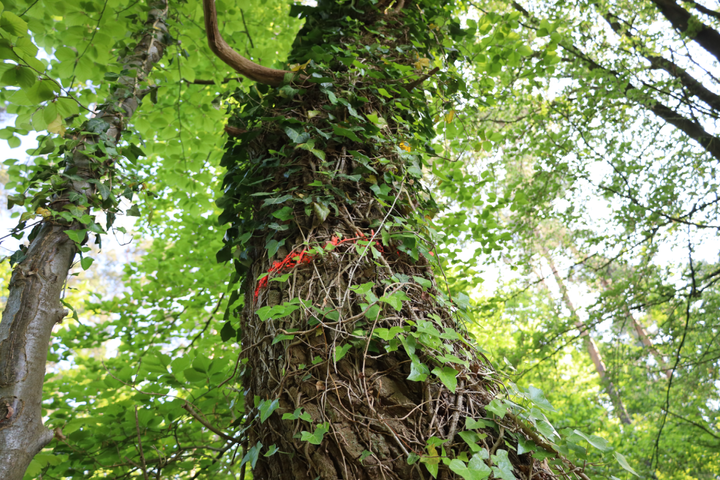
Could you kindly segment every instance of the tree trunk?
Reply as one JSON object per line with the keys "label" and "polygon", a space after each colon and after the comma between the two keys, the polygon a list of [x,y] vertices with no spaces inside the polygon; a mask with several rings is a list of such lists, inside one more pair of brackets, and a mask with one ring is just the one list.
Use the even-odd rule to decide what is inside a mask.
{"label": "tree trunk", "polygon": [[553,260],[548,250],[542,245],[539,246],[540,250],[548,263],[559,286],[562,298],[583,338],[586,348],[604,387],[608,394],[615,409],[617,417],[623,424],[630,425],[632,422],[623,402],[619,392],[608,375],[607,370],[597,345],[589,334],[587,327],[579,317],[575,308],[570,298],[566,287],[562,278],[557,270]]}
{"label": "tree trunk", "polygon": [[[53,438],[53,434],[43,426],[41,410],[42,392],[48,348],[53,326],[67,314],[59,300],[77,249],[76,245],[64,231],[83,229],[81,222],[66,223],[58,218],[45,220],[30,236],[30,245],[23,260],[16,266],[10,281],[8,299],[0,327],[0,477],[4,480],[21,480],[32,458]],[[144,26],[143,35],[135,50],[121,61],[125,70],[136,70],[136,76],[123,76],[118,80],[119,86],[94,118],[95,127],[83,126],[82,131],[94,131],[92,135],[84,133],[71,153],[67,154],[66,173],[74,176],[68,183],[69,189],[54,198],[50,206],[58,212],[70,202],[70,192],[83,195],[92,206],[98,179],[103,175],[98,162],[85,153],[94,151],[99,141],[113,148],[120,139],[124,123],[134,112],[141,102],[143,93],[139,87],[148,72],[164,53],[166,28],[167,1],[152,1],[148,20]]]}
{"label": "tree trunk", "polygon": [[[230,121],[236,135],[231,141],[222,163],[226,168],[221,220],[232,222],[220,259],[235,258],[239,278],[244,278],[244,306],[241,312],[243,383],[250,422],[245,462],[250,462],[256,479],[390,479],[459,478],[471,468],[482,479],[504,464],[522,478],[552,478],[555,474],[544,464],[504,446],[527,436],[548,445],[512,415],[495,415],[485,408],[496,397],[502,385],[492,367],[468,341],[458,319],[464,309],[449,299],[434,282],[427,225],[421,211],[434,204],[420,183],[422,156],[416,151],[434,136],[423,93],[415,88],[440,68],[421,74],[433,54],[439,67],[446,54],[440,42],[451,21],[442,5],[429,1],[372,4],[369,0],[340,3],[321,0],[317,8],[300,7],[306,19],[290,57],[301,68],[301,83],[272,89],[260,85],[249,94],[236,93],[237,106]],[[435,84],[438,89],[457,79],[443,72]],[[475,450],[458,437],[464,432]]]}
{"label": "tree trunk", "polygon": [[[641,342],[647,349],[653,357],[658,365],[665,375],[667,379],[670,379],[672,372],[664,358],[655,347],[646,330],[642,324],[637,320],[630,310],[627,304],[623,302],[622,308],[624,315],[630,322],[636,335]],[[600,284],[607,290],[611,289],[608,281],[605,277],[600,276]]]}

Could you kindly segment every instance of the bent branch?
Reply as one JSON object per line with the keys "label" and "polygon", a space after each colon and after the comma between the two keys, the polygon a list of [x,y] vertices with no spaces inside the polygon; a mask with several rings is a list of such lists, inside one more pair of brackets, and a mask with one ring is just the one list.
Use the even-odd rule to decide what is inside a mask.
{"label": "bent branch", "polygon": [[272,86],[279,86],[284,82],[285,75],[292,72],[264,67],[244,57],[238,53],[231,47],[227,43],[220,34],[217,21],[217,14],[215,6],[215,0],[203,0],[203,6],[205,25],[209,46],[212,52],[220,59],[242,75],[254,81]]}
{"label": "bent branch", "polygon": [[612,29],[619,35],[623,36],[628,39],[635,48],[649,61],[652,68],[663,70],[680,81],[680,82],[690,93],[706,103],[719,114],[720,112],[720,95],[713,92],[692,76],[684,69],[675,63],[659,55],[646,52],[642,45],[642,40],[637,38],[631,34],[629,30],[622,28],[617,16],[607,12],[603,17]]}

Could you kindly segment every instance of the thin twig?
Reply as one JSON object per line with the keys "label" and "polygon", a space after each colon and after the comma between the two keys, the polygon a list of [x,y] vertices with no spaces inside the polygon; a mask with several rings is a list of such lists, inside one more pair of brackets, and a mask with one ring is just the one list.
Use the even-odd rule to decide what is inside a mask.
{"label": "thin twig", "polygon": [[212,432],[216,434],[225,440],[238,444],[242,444],[242,440],[240,440],[226,434],[216,427],[211,424],[203,417],[197,412],[196,412],[187,401],[182,407],[192,416]]}

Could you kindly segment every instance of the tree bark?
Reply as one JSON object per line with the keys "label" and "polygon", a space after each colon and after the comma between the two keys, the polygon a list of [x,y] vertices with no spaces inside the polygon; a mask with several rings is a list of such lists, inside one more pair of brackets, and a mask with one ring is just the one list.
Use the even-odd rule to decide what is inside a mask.
{"label": "tree bark", "polygon": [[[460,311],[435,283],[429,260],[433,258],[419,236],[425,227],[422,211],[431,204],[422,194],[419,171],[411,168],[420,158],[411,145],[428,113],[424,108],[424,94],[412,90],[423,77],[417,63],[435,47],[425,19],[447,17],[439,2],[373,2],[362,0],[342,4],[321,0],[316,8],[304,8],[306,22],[294,45],[290,61],[328,63],[330,67],[308,63],[307,88],[255,89],[248,94],[236,93],[240,105],[229,122],[238,132],[231,139],[222,163],[226,168],[221,220],[231,222],[219,259],[235,257],[239,277],[244,278],[244,306],[241,312],[243,382],[249,421],[246,461],[251,463],[254,478],[278,480],[339,479],[427,479],[435,468],[439,479],[462,478],[448,465],[461,452],[473,454],[458,436],[469,419],[490,419],[498,427],[475,428],[489,457],[475,466],[479,469],[497,465],[498,456],[507,455],[517,476],[548,480],[556,474],[526,453],[518,456],[504,444],[532,431],[510,415],[494,417],[486,407],[500,392],[501,382],[488,361],[464,339]],[[364,118],[384,118],[377,129]]]}
{"label": "tree bark", "polygon": [[[63,231],[82,229],[80,222],[67,223],[50,218],[45,220],[30,237],[31,241],[24,258],[15,268],[10,281],[8,300],[0,324],[0,477],[4,480],[21,480],[32,458],[53,438],[53,434],[42,425],[42,392],[48,348],[53,326],[67,314],[59,300],[77,249],[76,245]],[[136,76],[123,76],[118,80],[119,86],[97,113],[95,120],[102,120],[101,126],[92,129],[95,134],[84,134],[72,152],[67,155],[67,172],[74,175],[68,190],[52,200],[51,206],[56,210],[69,203],[69,191],[81,194],[92,204],[91,198],[96,190],[94,183],[101,175],[98,161],[85,154],[95,143],[102,142],[111,147],[119,142],[124,123],[135,111],[140,104],[143,93],[138,86],[165,51],[167,1],[151,1],[151,9],[139,43],[132,53],[121,60],[125,70],[136,70]]]}
{"label": "tree bark", "polygon": [[676,30],[686,35],[704,48],[709,53],[720,62],[720,35],[717,31],[701,22],[673,0],[651,0]]}

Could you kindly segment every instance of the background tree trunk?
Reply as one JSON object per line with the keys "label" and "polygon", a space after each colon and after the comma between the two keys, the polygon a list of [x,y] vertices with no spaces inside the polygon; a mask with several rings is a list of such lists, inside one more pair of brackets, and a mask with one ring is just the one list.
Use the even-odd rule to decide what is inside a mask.
{"label": "background tree trunk", "polygon": [[609,396],[614,407],[617,417],[623,424],[630,425],[632,422],[623,402],[620,394],[609,375],[601,354],[594,340],[590,335],[587,327],[584,322],[580,319],[574,306],[571,300],[566,286],[556,267],[554,262],[548,250],[541,243],[539,248],[552,271],[555,279],[559,287],[563,301],[570,312],[576,326],[579,330],[589,355],[605,389]]}
{"label": "background tree trunk", "polygon": [[[64,231],[82,229],[83,225],[78,221],[69,224],[58,218],[44,220],[35,235],[30,236],[31,242],[24,259],[15,268],[10,282],[8,299],[0,325],[0,478],[7,480],[21,480],[32,458],[53,438],[53,434],[42,425],[42,392],[48,348],[53,326],[67,314],[59,300],[77,250],[76,245]],[[61,212],[63,206],[69,203],[69,191],[82,195],[92,204],[91,198],[96,192],[96,182],[103,174],[100,163],[85,153],[95,151],[94,147],[99,141],[112,148],[119,142],[125,122],[137,109],[145,92],[139,87],[145,76],[162,56],[165,48],[167,1],[152,1],[148,21],[144,24],[141,39],[132,53],[121,60],[124,70],[137,72],[134,76],[123,76],[118,79],[119,86],[93,119],[98,126],[91,128],[84,124],[82,130],[95,132],[81,137],[73,151],[67,154],[66,173],[76,177],[68,182],[70,188],[52,201],[52,208]]]}

